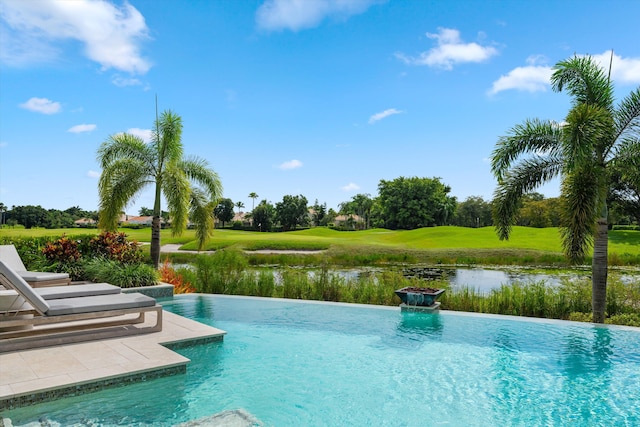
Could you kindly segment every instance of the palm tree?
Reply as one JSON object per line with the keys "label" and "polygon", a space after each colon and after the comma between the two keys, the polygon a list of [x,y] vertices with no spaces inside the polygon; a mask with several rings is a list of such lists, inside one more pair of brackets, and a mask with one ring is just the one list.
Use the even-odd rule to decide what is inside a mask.
{"label": "palm tree", "polygon": [[257,199],[259,197],[257,193],[253,192],[251,192],[248,197],[251,198],[252,198],[252,217],[251,215],[252,223],[252,227],[253,225],[253,211],[255,207],[255,199]]}
{"label": "palm tree", "polygon": [[551,79],[552,89],[557,92],[565,90],[571,95],[573,103],[564,123],[534,119],[512,128],[508,135],[499,139],[491,159],[492,171],[499,182],[494,194],[494,216],[499,239],[508,239],[522,196],[555,177],[560,177],[563,220],[561,235],[565,254],[573,263],[583,260],[593,245],[592,272],[592,306],[594,323],[604,323],[606,305],[608,233],[607,226],[607,196],[610,186],[610,171],[615,164],[640,155],[640,87],[636,88],[615,107],[613,94],[614,90],[609,75],[589,56],[571,58],[556,64]]}
{"label": "palm tree", "polygon": [[252,199],[252,212],[255,206],[255,199],[257,199],[259,197],[257,193],[253,192],[251,192],[248,197]]}
{"label": "palm tree", "polygon": [[241,211],[241,209],[245,207],[244,203],[242,201],[238,201],[238,203],[237,201],[235,205],[239,210],[240,213]]}
{"label": "palm tree", "polygon": [[160,252],[160,232],[161,200],[163,195],[167,202],[171,221],[172,235],[179,235],[186,228],[190,214],[195,226],[200,250],[213,231],[213,207],[222,193],[222,186],[217,173],[208,168],[208,164],[205,160],[195,157],[183,158],[182,129],[181,117],[170,111],[164,111],[157,120],[151,143],[147,144],[137,136],[125,133],[113,134],[100,146],[97,157],[102,169],[99,185],[100,206],[99,211],[99,227],[106,230],[115,230],[120,212],[124,209],[127,203],[149,185],[153,184],[155,188],[155,198],[153,210],[151,245],[151,258],[154,265],[158,267]]}

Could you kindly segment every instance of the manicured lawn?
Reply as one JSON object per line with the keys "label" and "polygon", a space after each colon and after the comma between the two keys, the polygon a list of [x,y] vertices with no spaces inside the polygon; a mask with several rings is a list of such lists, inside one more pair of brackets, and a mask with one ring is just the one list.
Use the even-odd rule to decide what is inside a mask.
{"label": "manicured lawn", "polygon": [[[561,255],[562,249],[558,228],[542,228],[514,227],[511,239],[507,241],[499,241],[492,226],[477,229],[448,226],[410,230],[396,230],[375,229],[353,232],[344,232],[323,228],[316,228],[284,233],[263,233],[221,229],[215,231],[214,236],[209,242],[207,248],[211,250],[226,247],[234,247],[247,250],[268,249],[287,249],[308,250],[329,249],[345,252],[366,250],[367,253],[407,251],[415,252],[428,251],[487,252],[496,251],[516,254],[520,251],[525,252],[531,251],[557,255]],[[640,231],[609,231],[609,253],[619,255],[640,256]],[[30,237],[87,234],[94,234],[99,231],[92,229],[66,229],[46,230],[2,229],[0,233],[3,237]],[[181,237],[171,237],[170,230],[162,230],[161,239],[162,244],[173,243],[183,244],[185,249],[196,249],[193,230],[187,230]],[[138,230],[122,229],[130,238],[143,242],[149,242],[151,233],[148,228]]]}

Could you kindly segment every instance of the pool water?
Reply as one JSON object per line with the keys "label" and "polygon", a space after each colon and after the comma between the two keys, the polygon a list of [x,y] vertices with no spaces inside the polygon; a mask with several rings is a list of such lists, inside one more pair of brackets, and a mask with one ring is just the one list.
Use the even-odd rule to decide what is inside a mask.
{"label": "pool water", "polygon": [[192,361],[185,374],[18,409],[2,414],[18,426],[28,424],[107,426],[111,425],[168,426],[208,416],[225,410],[244,409],[269,426],[640,426],[640,329],[598,326],[594,325],[446,312],[435,314],[402,312],[395,308],[223,296],[183,295],[163,304],[167,310],[228,331],[225,341],[178,350]]}

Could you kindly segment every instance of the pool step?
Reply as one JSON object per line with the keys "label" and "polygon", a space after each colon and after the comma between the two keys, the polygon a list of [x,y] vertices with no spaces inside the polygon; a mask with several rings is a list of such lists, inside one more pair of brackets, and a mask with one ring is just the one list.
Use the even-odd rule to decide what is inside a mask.
{"label": "pool step", "polygon": [[238,409],[236,410],[228,410],[206,417],[173,426],[175,427],[260,427],[265,425],[244,409]]}

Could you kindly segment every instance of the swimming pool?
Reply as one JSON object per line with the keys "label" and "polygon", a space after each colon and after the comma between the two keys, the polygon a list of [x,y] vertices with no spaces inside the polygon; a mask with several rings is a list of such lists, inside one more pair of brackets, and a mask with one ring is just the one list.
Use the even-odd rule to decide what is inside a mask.
{"label": "swimming pool", "polygon": [[227,410],[243,408],[269,426],[540,426],[640,426],[640,331],[632,328],[600,327],[584,324],[443,312],[435,314],[401,312],[395,308],[223,296],[183,295],[163,303],[167,310],[227,330],[225,341],[178,350],[193,361],[184,374],[9,411],[2,416],[11,418],[16,426],[47,420],[52,425],[147,425],[168,426]]}

